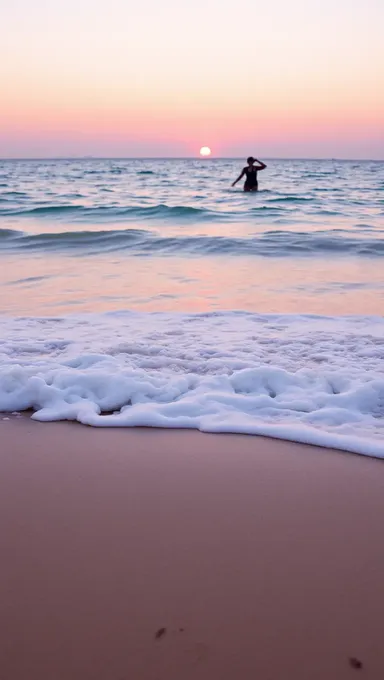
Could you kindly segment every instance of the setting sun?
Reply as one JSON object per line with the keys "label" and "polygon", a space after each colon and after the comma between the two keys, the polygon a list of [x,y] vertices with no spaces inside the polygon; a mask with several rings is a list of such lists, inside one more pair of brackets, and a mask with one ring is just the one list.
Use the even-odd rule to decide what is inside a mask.
{"label": "setting sun", "polygon": [[204,157],[210,156],[211,154],[211,150],[209,147],[205,146],[203,146],[200,150],[200,155]]}

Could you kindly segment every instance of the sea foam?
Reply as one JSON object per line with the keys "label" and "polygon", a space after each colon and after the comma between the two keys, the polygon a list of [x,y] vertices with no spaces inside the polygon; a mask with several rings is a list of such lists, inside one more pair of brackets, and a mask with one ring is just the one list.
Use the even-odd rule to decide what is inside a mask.
{"label": "sea foam", "polygon": [[226,432],[256,434],[331,447],[384,458],[384,319],[376,317],[330,317],[258,314],[233,312],[188,315],[155,313],[116,312],[104,314],[48,318],[0,318],[0,412],[10,412],[33,409],[35,419],[42,421],[73,420],[92,426],[144,426],[174,428],[192,428],[207,432]]}

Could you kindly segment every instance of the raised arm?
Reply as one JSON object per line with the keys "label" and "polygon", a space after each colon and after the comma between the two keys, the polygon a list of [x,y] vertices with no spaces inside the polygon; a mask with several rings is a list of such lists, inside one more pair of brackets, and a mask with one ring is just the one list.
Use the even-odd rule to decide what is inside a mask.
{"label": "raised arm", "polygon": [[237,178],[235,182],[233,182],[232,187],[234,187],[241,179],[245,174],[245,170],[243,169],[241,173],[238,178]]}
{"label": "raised arm", "polygon": [[259,170],[259,171],[263,170],[268,166],[259,160],[255,159],[255,162],[258,163],[257,170]]}

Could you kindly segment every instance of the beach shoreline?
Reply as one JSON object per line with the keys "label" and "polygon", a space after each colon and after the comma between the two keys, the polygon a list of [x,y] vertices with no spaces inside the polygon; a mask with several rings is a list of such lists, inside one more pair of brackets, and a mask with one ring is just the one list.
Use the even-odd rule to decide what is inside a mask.
{"label": "beach shoreline", "polygon": [[39,423],[27,417],[1,419],[0,531],[3,541],[0,630],[0,667],[5,680],[90,680],[221,679],[316,680],[353,678],[360,670],[366,678],[378,679],[384,676],[381,625],[384,598],[381,585],[384,562],[382,527],[384,512],[384,472],[379,459],[255,436],[134,428],[92,428],[69,422]]}

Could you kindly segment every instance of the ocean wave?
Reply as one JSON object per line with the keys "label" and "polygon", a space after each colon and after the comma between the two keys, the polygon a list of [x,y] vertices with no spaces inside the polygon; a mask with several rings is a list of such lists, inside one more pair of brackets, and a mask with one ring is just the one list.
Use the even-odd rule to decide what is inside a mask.
{"label": "ocean wave", "polygon": [[10,229],[0,228],[0,240],[4,240],[4,241],[8,240],[12,240],[23,236],[23,233],[18,231],[19,230]]}
{"label": "ocean wave", "polygon": [[341,230],[333,230],[310,232],[296,232],[280,230],[266,231],[251,237],[203,236],[162,236],[156,231],[145,229],[130,229],[114,230],[53,232],[32,234],[12,229],[0,229],[0,250],[11,252],[35,252],[54,251],[63,253],[76,251],[82,255],[91,255],[116,251],[145,255],[189,254],[194,255],[233,255],[273,257],[321,255],[348,255],[378,257],[384,257],[384,239],[350,236],[348,232]]}
{"label": "ocean wave", "polygon": [[211,221],[217,219],[224,219],[226,212],[213,211],[205,208],[198,208],[191,206],[169,206],[165,204],[161,204],[150,206],[138,206],[118,207],[110,205],[103,205],[90,207],[82,205],[68,204],[61,205],[50,205],[29,207],[5,208],[0,209],[0,215],[8,216],[31,217],[41,217],[66,218],[70,215],[78,219],[84,218],[87,219],[104,219],[111,221],[122,219],[157,219],[164,220],[168,219],[189,220],[194,220],[205,219]]}
{"label": "ocean wave", "polygon": [[72,317],[0,319],[0,411],[12,412],[32,409],[37,421],[74,420],[97,427],[122,427],[145,426],[169,428],[193,428],[208,432],[232,432],[264,435],[342,449],[384,458],[384,375],[382,370],[384,355],[384,320],[376,317],[318,317],[314,315],[262,315],[238,312],[219,312],[194,315],[118,312],[101,315],[78,315]]}
{"label": "ocean wave", "polygon": [[307,197],[295,195],[284,195],[286,196],[281,196],[273,198],[271,198],[267,201],[270,203],[293,203],[295,204],[300,203],[304,203],[313,202],[314,199],[311,197]]}
{"label": "ocean wave", "polygon": [[15,191],[9,190],[11,191],[6,191],[1,193],[1,197],[7,197],[7,199],[12,198],[20,198],[20,197],[24,198],[28,197],[28,194],[25,192]]}
{"label": "ocean wave", "polygon": [[75,213],[81,210],[86,210],[82,206],[78,206],[69,204],[67,205],[39,206],[20,208],[12,208],[0,210],[0,215],[15,216],[53,216],[62,214],[66,214],[71,212]]}
{"label": "ocean wave", "polygon": [[[88,222],[92,221],[115,222],[126,220],[137,220],[183,222],[216,222],[221,221],[232,222],[253,219],[258,216],[265,218],[271,218],[290,213],[296,206],[303,216],[306,209],[316,216],[343,216],[343,210],[321,209],[311,197],[288,195],[263,197],[262,195],[253,196],[243,204],[228,205],[227,201],[217,200],[217,209],[187,205],[168,205],[164,203],[153,205],[134,205],[128,206],[112,204],[87,205],[72,203],[65,203],[49,204],[45,199],[43,206],[36,203],[27,205],[20,194],[18,204],[10,197],[3,198],[0,194],[0,216],[9,217],[52,219],[57,221],[70,220],[74,222]],[[194,201],[203,200],[200,196],[195,195]],[[81,198],[82,194],[73,194],[73,198]],[[100,192],[107,191],[103,188],[98,188]]]}

